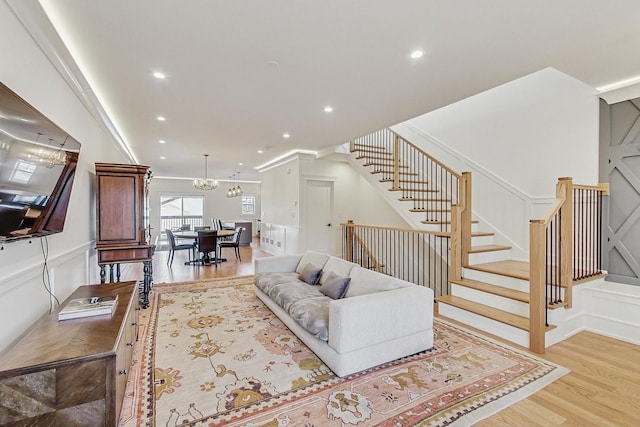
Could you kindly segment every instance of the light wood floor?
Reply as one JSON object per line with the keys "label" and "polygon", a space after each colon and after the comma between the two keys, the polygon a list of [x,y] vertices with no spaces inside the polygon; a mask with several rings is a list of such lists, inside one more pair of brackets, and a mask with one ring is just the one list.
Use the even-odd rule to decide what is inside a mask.
{"label": "light wood floor", "polygon": [[[588,332],[582,332],[560,343],[548,348],[543,358],[568,368],[571,372],[535,394],[476,424],[481,427],[508,426],[640,426],[640,346],[634,345]],[[217,277],[228,277],[254,274],[253,263],[254,258],[270,255],[259,249],[258,242],[254,240],[251,246],[241,247],[242,261],[236,261],[232,250],[224,251],[228,261],[218,266],[188,266],[183,264],[187,257],[185,250],[177,253],[171,269],[166,264],[168,252],[155,252],[154,263],[154,283],[189,281]],[[136,264],[123,265],[122,280],[141,279],[142,269]]]}

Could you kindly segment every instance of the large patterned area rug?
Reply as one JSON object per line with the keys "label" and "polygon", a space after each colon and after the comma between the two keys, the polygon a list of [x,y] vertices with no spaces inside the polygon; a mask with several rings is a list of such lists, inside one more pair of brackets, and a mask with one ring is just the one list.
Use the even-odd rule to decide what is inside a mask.
{"label": "large patterned area rug", "polygon": [[143,326],[138,350],[120,421],[125,426],[170,426],[181,425],[204,426],[400,426],[423,425],[428,426],[469,425],[533,393],[568,372],[566,369],[439,320],[434,321],[435,345],[433,349],[345,378],[336,377],[255,295],[251,276],[154,286],[151,308],[143,311]]}

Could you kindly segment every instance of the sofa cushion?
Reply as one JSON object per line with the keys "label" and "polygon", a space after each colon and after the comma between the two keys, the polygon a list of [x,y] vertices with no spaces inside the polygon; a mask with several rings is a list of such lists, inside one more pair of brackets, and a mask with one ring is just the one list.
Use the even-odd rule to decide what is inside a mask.
{"label": "sofa cushion", "polygon": [[281,272],[275,273],[269,272],[271,273],[260,273],[255,275],[254,282],[255,286],[259,288],[263,292],[268,295],[270,292],[272,287],[278,284],[283,283],[295,282],[298,281],[298,273],[292,272]]}
{"label": "sofa cushion", "polygon": [[310,263],[323,269],[323,267],[329,258],[328,254],[317,252],[312,251],[308,251],[303,255],[298,264],[296,271],[299,275],[301,273],[306,265]]}
{"label": "sofa cushion", "polygon": [[375,271],[360,267],[357,267],[352,269],[349,276],[352,279],[345,298],[390,290],[413,285],[413,284]]}
{"label": "sofa cushion", "polygon": [[317,267],[311,263],[308,263],[303,269],[298,278],[303,281],[311,285],[317,285],[320,279],[322,273],[322,269]]}
{"label": "sofa cushion", "polygon": [[286,311],[288,312],[292,304],[303,299],[319,297],[324,297],[319,291],[319,288],[314,286],[309,286],[307,283],[300,281],[295,282],[285,283],[278,284],[272,287],[268,295],[273,301]]}
{"label": "sofa cushion", "polygon": [[317,338],[324,341],[328,341],[329,306],[331,299],[325,296],[318,296],[320,297],[308,298],[293,303],[289,309],[289,315],[302,327]]}
{"label": "sofa cushion", "polygon": [[334,256],[331,256],[324,265],[322,274],[319,284],[324,284],[328,277],[331,272],[335,273],[336,275],[344,277],[349,277],[350,270],[359,265]]}
{"label": "sofa cushion", "polygon": [[346,294],[350,284],[351,278],[347,277],[337,276],[334,272],[330,272],[328,277],[325,282],[320,288],[319,291],[323,294],[333,299],[339,299],[343,298]]}

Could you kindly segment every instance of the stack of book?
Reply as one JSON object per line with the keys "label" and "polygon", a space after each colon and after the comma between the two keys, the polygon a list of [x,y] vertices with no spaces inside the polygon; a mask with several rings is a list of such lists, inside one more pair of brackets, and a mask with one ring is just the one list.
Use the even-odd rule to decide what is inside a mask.
{"label": "stack of book", "polygon": [[115,309],[119,295],[114,295],[111,296],[79,298],[70,300],[58,314],[58,320],[65,320],[86,317],[104,315],[112,315]]}

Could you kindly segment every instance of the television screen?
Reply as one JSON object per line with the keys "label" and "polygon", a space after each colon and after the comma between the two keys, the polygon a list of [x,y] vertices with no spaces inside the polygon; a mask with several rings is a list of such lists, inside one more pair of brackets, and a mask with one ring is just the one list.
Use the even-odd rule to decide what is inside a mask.
{"label": "television screen", "polygon": [[63,229],[80,147],[78,142],[32,107],[7,87],[0,83],[0,241],[9,241],[27,237],[46,235],[62,231]]}

